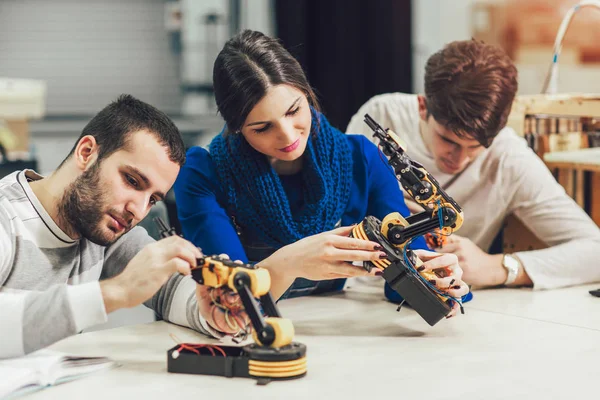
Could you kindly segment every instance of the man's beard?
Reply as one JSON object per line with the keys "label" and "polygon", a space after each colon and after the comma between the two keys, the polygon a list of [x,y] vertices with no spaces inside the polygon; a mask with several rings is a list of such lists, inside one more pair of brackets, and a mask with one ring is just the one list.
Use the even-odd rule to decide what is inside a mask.
{"label": "man's beard", "polygon": [[[112,235],[106,231],[109,227],[102,227],[101,222],[105,214],[109,213],[126,221],[131,221],[131,217],[127,218],[115,210],[103,210],[106,200],[105,193],[101,187],[100,180],[100,162],[97,162],[80,176],[67,188],[59,205],[58,210],[60,220],[66,223],[74,234],[78,234],[96,244],[103,246],[108,246],[117,240],[121,235]],[[123,234],[131,229],[131,223],[129,223]]]}

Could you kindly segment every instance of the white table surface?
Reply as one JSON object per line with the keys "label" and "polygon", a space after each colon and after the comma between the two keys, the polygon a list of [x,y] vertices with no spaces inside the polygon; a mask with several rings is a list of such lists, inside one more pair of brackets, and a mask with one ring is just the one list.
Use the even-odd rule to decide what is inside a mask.
{"label": "white table surface", "polygon": [[175,345],[169,332],[186,342],[208,342],[207,338],[188,329],[163,322],[137,325],[73,336],[50,347],[57,350],[80,355],[103,355],[111,357],[120,363],[121,367],[24,396],[28,399],[241,399],[369,399],[384,398],[415,399],[561,399],[598,398],[600,386],[596,379],[600,358],[600,298],[591,297],[583,287],[547,292],[499,289],[475,292],[475,301],[466,304],[466,314],[429,327],[414,311],[406,308],[397,314],[395,305],[385,302],[380,288],[355,284],[344,293],[328,296],[294,299],[280,302],[281,313],[294,321],[296,340],[307,345],[308,375],[298,380],[274,382],[261,387],[251,378],[230,378],[168,373],[166,369],[166,351]]}
{"label": "white table surface", "polygon": [[472,302],[472,308],[478,310],[542,321],[549,323],[560,324],[600,331],[600,298],[590,295],[588,291],[600,288],[600,283],[545,291],[532,292],[532,289],[524,289],[480,290],[475,292],[476,301]]}

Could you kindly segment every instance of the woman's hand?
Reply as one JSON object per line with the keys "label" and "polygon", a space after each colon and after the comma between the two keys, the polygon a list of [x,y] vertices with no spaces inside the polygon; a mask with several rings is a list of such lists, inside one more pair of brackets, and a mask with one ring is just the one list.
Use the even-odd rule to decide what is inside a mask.
{"label": "woman's hand", "polygon": [[[458,257],[450,253],[446,254],[442,254],[424,250],[414,250],[414,253],[423,261],[423,265],[418,270],[418,272],[430,271],[439,276],[429,282],[442,292],[446,293],[455,298],[460,298],[469,292],[469,287],[462,280],[463,271],[458,263]],[[458,303],[454,302],[452,311],[448,314],[447,318],[455,316],[459,309]]]}
{"label": "woman's hand", "polygon": [[296,278],[300,277],[316,281],[370,275],[375,275],[376,268],[370,273],[360,267],[354,266],[350,262],[359,261],[370,261],[385,258],[385,254],[377,243],[349,237],[353,227],[342,227],[330,231],[304,238],[292,244],[282,247],[258,265],[269,270],[272,280],[272,293],[275,298],[279,298],[283,293],[293,282]]}

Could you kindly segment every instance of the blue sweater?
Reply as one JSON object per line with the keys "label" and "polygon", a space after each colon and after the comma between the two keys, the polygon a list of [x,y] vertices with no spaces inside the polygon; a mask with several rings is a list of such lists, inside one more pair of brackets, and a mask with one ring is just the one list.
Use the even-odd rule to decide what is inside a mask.
{"label": "blue sweater", "polygon": [[[228,182],[219,182],[213,162],[207,150],[199,147],[193,147],[188,151],[186,164],[182,167],[174,187],[179,219],[181,223],[184,237],[202,249],[205,254],[214,254],[227,253],[231,259],[238,259],[245,262],[258,260],[249,260],[232,221],[223,206],[226,202],[222,189]],[[342,227],[361,222],[367,214],[382,219],[391,212],[399,212],[405,216],[410,215],[397,181],[383,154],[364,135],[347,135],[353,158],[353,178],[349,200],[341,220]],[[292,213],[302,207],[299,181],[301,174],[280,176],[283,187],[288,197]],[[416,238],[409,247],[415,249],[428,249],[423,238]],[[337,284],[330,287],[331,290],[340,290],[345,280],[338,280]],[[397,300],[397,294],[386,288],[386,295],[393,300]]]}

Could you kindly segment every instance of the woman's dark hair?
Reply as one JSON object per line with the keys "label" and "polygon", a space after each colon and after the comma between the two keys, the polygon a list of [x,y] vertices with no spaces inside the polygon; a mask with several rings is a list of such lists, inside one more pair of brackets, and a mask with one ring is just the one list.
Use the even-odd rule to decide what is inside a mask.
{"label": "woman's dark hair", "polygon": [[315,94],[309,84],[299,63],[283,46],[279,40],[267,36],[260,32],[245,30],[229,40],[216,58],[213,71],[213,81],[216,104],[220,113],[226,122],[228,132],[235,132],[240,131],[248,115],[254,107],[265,95],[270,87],[282,84],[290,85],[303,92],[307,97],[309,104],[318,111],[319,107]]}

